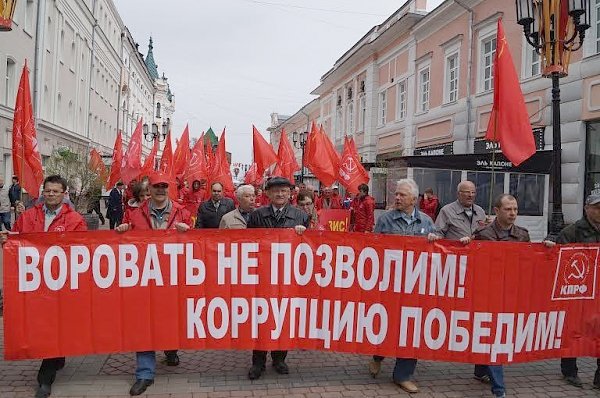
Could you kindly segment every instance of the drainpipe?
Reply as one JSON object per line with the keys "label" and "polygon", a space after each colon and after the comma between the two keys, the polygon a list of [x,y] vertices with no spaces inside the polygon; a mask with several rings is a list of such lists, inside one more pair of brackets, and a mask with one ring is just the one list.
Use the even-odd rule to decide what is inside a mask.
{"label": "drainpipe", "polygon": [[35,50],[33,66],[33,79],[34,77],[33,86],[34,90],[33,95],[33,107],[36,116],[34,119],[35,126],[37,131],[38,120],[41,116],[40,103],[41,105],[41,95],[42,91],[40,87],[42,79],[42,66],[45,34],[43,28],[45,25],[45,3],[41,1],[38,1],[37,14],[37,19],[35,35]]}
{"label": "drainpipe", "polygon": [[471,133],[470,135],[471,125],[472,103],[472,75],[473,53],[473,35],[474,13],[473,9],[465,5],[461,1],[463,0],[454,0],[456,4],[457,4],[469,13],[468,32],[468,37],[469,43],[468,48],[467,71],[467,94],[466,98],[467,118],[466,134],[467,150],[470,150],[469,144],[471,139]]}
{"label": "drainpipe", "polygon": [[88,119],[86,137],[89,142],[90,134],[90,125],[92,119],[90,115],[91,105],[91,98],[92,92],[91,88],[93,76],[94,68],[95,41],[96,29],[98,25],[98,21],[95,14],[96,10],[96,6],[97,0],[93,0],[92,7],[92,14],[94,21],[92,28],[92,39],[91,43],[90,64],[89,82],[88,99],[88,104],[87,115]]}

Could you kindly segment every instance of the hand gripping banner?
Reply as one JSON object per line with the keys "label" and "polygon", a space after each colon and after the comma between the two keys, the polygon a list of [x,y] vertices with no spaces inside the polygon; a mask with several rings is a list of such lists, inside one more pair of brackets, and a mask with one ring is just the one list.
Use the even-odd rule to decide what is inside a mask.
{"label": "hand gripping banner", "polygon": [[10,237],[4,248],[5,336],[5,359],[18,359],[166,349],[313,349],[473,363],[509,363],[561,357],[600,356],[600,308],[597,289],[599,245],[558,246],[550,249],[538,244],[475,241],[466,246],[451,241],[428,242],[423,238],[370,234],[307,231],[302,237],[290,230],[272,230],[216,230],[131,232],[123,234],[108,232],[24,234]]}

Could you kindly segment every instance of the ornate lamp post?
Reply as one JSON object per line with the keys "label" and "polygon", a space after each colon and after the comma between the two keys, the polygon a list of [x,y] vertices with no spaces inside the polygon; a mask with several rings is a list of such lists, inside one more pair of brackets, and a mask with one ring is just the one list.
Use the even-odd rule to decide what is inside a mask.
{"label": "ornate lamp post", "polygon": [[560,101],[559,78],[567,76],[571,52],[579,50],[582,46],[585,36],[585,32],[590,26],[590,8],[589,0],[515,0],[518,25],[522,25],[524,34],[528,43],[533,46],[540,56],[543,76],[552,79],[552,115],[553,137],[553,208],[551,218],[550,233],[555,236],[562,228],[564,224],[564,217],[562,211],[561,146]]}
{"label": "ornate lamp post", "polygon": [[162,125],[162,133],[159,133],[159,128],[158,124],[154,123],[152,125],[152,130],[150,133],[148,124],[146,122],[143,126],[143,133],[146,140],[151,142],[157,140],[160,142],[164,141],[168,132],[169,126],[166,121]]}
{"label": "ornate lamp post", "polygon": [[12,22],[14,14],[16,7],[16,0],[0,0],[0,31],[8,31],[12,30]]}
{"label": "ornate lamp post", "polygon": [[299,133],[295,130],[292,134],[292,140],[295,147],[301,149],[301,162],[300,183],[305,182],[303,181],[304,175],[304,150],[308,136],[308,132],[303,132]]}

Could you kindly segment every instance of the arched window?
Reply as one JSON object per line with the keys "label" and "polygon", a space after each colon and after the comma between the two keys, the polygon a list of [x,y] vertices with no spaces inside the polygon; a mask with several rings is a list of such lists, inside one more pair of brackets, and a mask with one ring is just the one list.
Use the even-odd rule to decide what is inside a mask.
{"label": "arched window", "polygon": [[156,116],[157,118],[161,118],[161,104],[159,103],[157,103],[156,108]]}
{"label": "arched window", "polygon": [[14,60],[10,58],[7,58],[6,65],[5,87],[4,104],[8,107],[14,107],[15,103],[15,97],[16,87],[15,83],[16,73],[16,65]]}

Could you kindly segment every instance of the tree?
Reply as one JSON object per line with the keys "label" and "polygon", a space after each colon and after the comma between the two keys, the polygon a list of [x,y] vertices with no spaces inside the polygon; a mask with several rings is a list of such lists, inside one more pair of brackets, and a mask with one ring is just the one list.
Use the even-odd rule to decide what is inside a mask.
{"label": "tree", "polygon": [[76,210],[82,213],[86,212],[89,203],[93,200],[97,200],[100,196],[102,187],[105,181],[88,167],[88,163],[87,154],[80,152],[76,152],[67,147],[61,147],[54,150],[46,166],[46,175],[58,174],[67,180],[68,186],[69,196]]}

